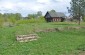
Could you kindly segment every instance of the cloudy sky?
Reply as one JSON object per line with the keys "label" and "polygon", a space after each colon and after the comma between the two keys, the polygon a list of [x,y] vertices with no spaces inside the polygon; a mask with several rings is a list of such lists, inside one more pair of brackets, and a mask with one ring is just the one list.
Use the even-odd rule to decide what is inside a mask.
{"label": "cloudy sky", "polygon": [[48,11],[53,9],[57,11],[58,12],[63,12],[67,14],[67,7],[71,5],[68,3],[72,0],[0,0],[0,13],[20,13],[24,16],[26,16],[28,14],[36,13],[38,11],[42,11],[43,13],[43,15]]}

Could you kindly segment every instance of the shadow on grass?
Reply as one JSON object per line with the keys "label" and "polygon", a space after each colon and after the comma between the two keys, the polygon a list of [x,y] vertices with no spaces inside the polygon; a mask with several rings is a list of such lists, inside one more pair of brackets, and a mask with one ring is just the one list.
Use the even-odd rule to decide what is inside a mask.
{"label": "shadow on grass", "polygon": [[77,25],[75,24],[51,24],[54,25],[69,25],[67,26],[72,25]]}

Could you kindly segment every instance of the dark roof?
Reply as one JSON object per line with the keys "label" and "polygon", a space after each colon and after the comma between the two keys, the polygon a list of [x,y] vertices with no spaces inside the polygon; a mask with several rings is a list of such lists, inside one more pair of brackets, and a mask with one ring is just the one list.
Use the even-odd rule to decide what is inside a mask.
{"label": "dark roof", "polygon": [[49,13],[51,17],[61,17],[65,18],[65,14],[61,12],[47,12]]}

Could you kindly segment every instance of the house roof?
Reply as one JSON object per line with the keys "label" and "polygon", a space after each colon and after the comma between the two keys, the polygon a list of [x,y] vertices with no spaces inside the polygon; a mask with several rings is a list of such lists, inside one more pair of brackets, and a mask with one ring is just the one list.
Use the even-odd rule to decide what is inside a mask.
{"label": "house roof", "polygon": [[49,13],[51,17],[61,17],[65,18],[65,14],[61,12],[47,12]]}

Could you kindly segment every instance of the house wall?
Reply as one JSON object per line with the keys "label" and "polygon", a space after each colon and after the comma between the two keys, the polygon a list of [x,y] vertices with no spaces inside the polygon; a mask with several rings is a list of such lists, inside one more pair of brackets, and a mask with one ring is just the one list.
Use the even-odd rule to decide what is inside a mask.
{"label": "house wall", "polygon": [[55,22],[61,22],[61,18],[59,17],[55,17],[57,18],[52,18],[52,21]]}
{"label": "house wall", "polygon": [[48,22],[52,22],[52,18],[46,18],[47,23]]}
{"label": "house wall", "polygon": [[54,18],[46,18],[44,19],[48,22],[63,22],[64,20],[64,18],[58,17]]}

